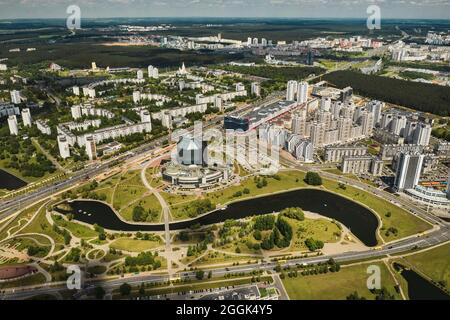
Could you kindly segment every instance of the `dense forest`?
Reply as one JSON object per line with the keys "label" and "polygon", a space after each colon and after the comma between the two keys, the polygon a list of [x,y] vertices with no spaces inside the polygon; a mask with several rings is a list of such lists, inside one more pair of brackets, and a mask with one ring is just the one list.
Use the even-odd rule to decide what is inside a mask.
{"label": "dense forest", "polygon": [[442,86],[394,79],[378,76],[366,75],[350,71],[337,71],[326,75],[322,78],[340,88],[351,86],[356,93],[375,99],[411,108],[420,111],[427,112],[442,116],[450,116],[450,88]]}

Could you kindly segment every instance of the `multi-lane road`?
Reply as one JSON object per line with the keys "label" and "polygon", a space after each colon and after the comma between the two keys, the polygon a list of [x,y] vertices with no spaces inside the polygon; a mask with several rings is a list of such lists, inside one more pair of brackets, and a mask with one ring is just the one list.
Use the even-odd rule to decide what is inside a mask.
{"label": "multi-lane road", "polygon": [[[445,222],[404,200],[379,189],[364,184],[354,180],[350,180],[344,177],[338,176],[324,172],[321,172],[324,176],[346,182],[367,191],[374,193],[391,201],[401,205],[412,213],[431,223],[434,227],[432,231],[422,234],[413,236],[400,240],[388,243],[379,247],[357,252],[350,252],[334,255],[325,255],[308,258],[303,258],[288,260],[283,266],[309,265],[327,261],[331,258],[339,262],[344,262],[379,259],[388,255],[408,252],[412,250],[416,250],[428,248],[450,241],[450,227]],[[169,281],[169,275],[136,275],[133,276],[99,282],[93,280],[85,285],[88,288],[98,285],[109,291],[119,288],[123,283],[127,283],[131,285],[138,285],[144,282],[149,282],[160,283]],[[65,289],[65,284],[53,285],[45,284],[29,288],[19,289],[6,291],[2,297],[6,299],[20,299],[39,294],[55,294]],[[244,272],[248,273],[258,269],[267,271],[272,270],[277,266],[278,262],[259,262],[261,263],[243,265],[226,268],[210,269],[214,278],[220,277],[230,273],[240,273]],[[195,279],[195,272],[182,272],[179,276],[183,279]],[[284,165],[288,164],[292,167],[298,167],[299,165],[290,161],[283,159]]]}
{"label": "multi-lane road", "polygon": [[[327,261],[331,258],[339,262],[344,262],[382,258],[387,255],[407,252],[413,250],[427,248],[450,241],[450,229],[449,225],[437,217],[417,207],[413,204],[401,198],[377,188],[352,179],[319,170],[324,177],[350,184],[361,189],[374,194],[402,207],[411,213],[425,220],[433,225],[433,229],[429,232],[386,244],[380,247],[357,252],[350,252],[334,255],[326,255],[309,258],[291,259],[283,265],[292,266],[300,264],[314,264]],[[134,160],[151,151],[162,144],[169,137],[165,136],[135,149],[132,153],[128,153],[108,162],[99,164],[86,168],[68,179],[26,195],[21,196],[0,204],[0,220],[15,213],[19,208],[49,196],[57,192],[111,169],[119,161]],[[135,275],[133,276],[99,282],[94,279],[85,284],[89,288],[96,285],[100,285],[108,291],[116,289],[124,283],[136,285],[146,282],[165,282],[169,281],[169,275]],[[65,289],[65,284],[44,284],[28,288],[9,290],[5,291],[1,297],[8,299],[21,299],[40,294],[56,294],[60,291]],[[251,272],[255,270],[271,270],[276,267],[277,262],[262,262],[257,264],[251,264],[211,270],[213,277],[220,277],[228,273]],[[282,164],[288,167],[297,168],[305,171],[317,169],[312,166],[306,166],[287,159],[282,159]],[[215,126],[224,118],[218,117],[207,122],[205,127]],[[195,272],[182,272],[179,277],[195,279]],[[238,111],[240,114],[254,107],[251,105]],[[276,99],[276,96],[269,99]]]}

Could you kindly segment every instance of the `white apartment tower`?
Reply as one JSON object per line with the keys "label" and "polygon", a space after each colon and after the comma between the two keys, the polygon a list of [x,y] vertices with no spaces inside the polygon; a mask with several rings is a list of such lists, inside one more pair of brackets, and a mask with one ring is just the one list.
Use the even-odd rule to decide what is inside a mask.
{"label": "white apartment tower", "polygon": [[382,110],[384,106],[384,103],[376,100],[372,100],[374,101],[369,102],[367,106],[367,109],[371,112],[373,113],[374,119],[374,125],[376,125],[380,124],[382,115]]}
{"label": "white apartment tower", "polygon": [[406,116],[402,115],[398,115],[394,117],[394,118],[391,125],[391,132],[399,136],[403,136],[404,130],[406,126],[407,122],[407,120]]}
{"label": "white apartment tower", "polygon": [[20,91],[15,90],[11,90],[13,91],[10,91],[11,102],[14,104],[20,104],[22,99],[21,100],[21,96]]}
{"label": "white apartment tower", "polygon": [[96,144],[94,139],[92,135],[89,135],[85,137],[86,144],[85,142],[86,152],[90,160],[92,160],[96,159],[97,155],[96,148]]}
{"label": "white apartment tower", "polygon": [[298,86],[297,81],[291,80],[289,81],[288,81],[287,85],[286,100],[289,101],[295,101],[295,97],[297,92]]}
{"label": "white apartment tower", "polygon": [[74,86],[72,89],[74,95],[79,96],[80,94],[80,88],[78,86]]}
{"label": "white apartment tower", "polygon": [[69,143],[66,137],[62,135],[58,136],[58,145],[61,158],[65,159],[70,157],[71,156],[70,152],[70,148]]}
{"label": "white apartment tower", "polygon": [[15,135],[17,136],[19,132],[18,131],[18,124],[16,115],[12,115],[8,117],[8,124],[10,132],[11,135]]}
{"label": "white apartment tower", "polygon": [[144,75],[143,71],[139,69],[137,72],[137,79],[140,80],[144,79]]}
{"label": "white apartment tower", "polygon": [[415,133],[413,139],[413,144],[415,144],[423,146],[428,146],[430,142],[430,140],[432,129],[431,125],[423,123],[422,123],[416,128]]}
{"label": "white apartment tower", "polygon": [[307,103],[308,99],[308,83],[306,82],[301,82],[298,84],[297,93],[297,102],[300,104]]}
{"label": "white apartment tower", "polygon": [[259,97],[261,96],[261,88],[260,83],[256,82],[253,82],[251,85],[251,94],[256,96]]}
{"label": "white apartment tower", "polygon": [[140,91],[134,91],[133,94],[133,101],[135,104],[139,103],[141,99],[141,95]]}
{"label": "white apartment tower", "polygon": [[162,124],[163,126],[169,129],[172,129],[172,117],[169,111],[164,111],[166,112],[162,112],[162,120],[161,118]]}
{"label": "white apartment tower", "polygon": [[23,109],[21,113],[24,126],[26,127],[30,127],[32,126],[32,122],[31,113],[29,108],[25,108],[27,109]]}
{"label": "white apartment tower", "polygon": [[306,114],[303,110],[303,112],[296,113],[293,115],[291,128],[293,133],[299,135],[303,137],[306,135]]}
{"label": "white apartment tower", "polygon": [[416,131],[418,127],[418,122],[409,120],[406,125],[403,136],[405,138],[405,142],[408,143],[412,143]]}
{"label": "white apartment tower", "polygon": [[321,100],[320,109],[321,110],[329,112],[331,109],[331,98],[325,97],[324,96]]}
{"label": "white apartment tower", "polygon": [[76,120],[82,117],[81,105],[75,105],[71,107],[71,111],[72,117],[75,121]]}
{"label": "white apartment tower", "polygon": [[325,124],[321,123],[314,123],[311,127],[311,142],[314,148],[318,148],[322,147],[324,143],[325,133]]}
{"label": "white apartment tower", "polygon": [[395,179],[394,184],[394,189],[401,192],[406,189],[412,189],[417,186],[419,181],[423,162],[425,155],[417,153],[413,154],[402,152],[399,156],[399,160]]}
{"label": "white apartment tower", "polygon": [[373,132],[374,124],[374,116],[372,112],[364,111],[363,111],[360,118],[360,122],[362,129],[362,133],[363,135],[368,137],[372,136]]}
{"label": "white apartment tower", "polygon": [[144,123],[151,123],[151,116],[149,111],[147,110],[142,110],[140,116],[141,114],[141,122]]}
{"label": "white apartment tower", "polygon": [[224,110],[223,101],[221,96],[219,95],[217,95],[214,99],[214,107],[218,109],[221,113]]}
{"label": "white apartment tower", "polygon": [[148,76],[149,78],[158,79],[159,77],[159,72],[158,68],[154,67],[151,65],[149,65],[148,68]]}
{"label": "white apartment tower", "polygon": [[351,135],[352,127],[352,119],[348,118],[340,118],[338,122],[338,136],[339,141],[344,142],[345,142],[350,139]]}

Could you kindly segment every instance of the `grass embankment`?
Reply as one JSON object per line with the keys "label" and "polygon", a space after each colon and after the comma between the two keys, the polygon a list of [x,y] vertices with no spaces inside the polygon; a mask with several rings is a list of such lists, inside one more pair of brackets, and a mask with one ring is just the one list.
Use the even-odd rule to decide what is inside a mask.
{"label": "grass embankment", "polygon": [[162,245],[161,241],[141,240],[131,239],[125,238],[121,238],[114,241],[110,244],[110,247],[115,249],[118,250],[132,252],[140,252],[148,250],[153,249]]}
{"label": "grass embankment", "polygon": [[[394,260],[407,267],[410,267],[429,278],[450,290],[450,243],[425,251],[403,257]],[[402,280],[402,286],[406,284],[406,282]],[[407,288],[403,291],[407,293]]]}
{"label": "grass embankment", "polygon": [[[377,213],[383,224],[381,231],[381,236],[384,241],[391,241],[426,231],[431,228],[431,225],[421,219],[414,216],[403,209],[389,202],[374,195],[351,186],[346,185],[344,189],[340,187],[338,182],[325,179],[323,179],[323,186],[328,190],[340,194],[365,205]],[[398,231],[395,236],[392,232],[388,233],[387,232],[390,228],[394,228]]]}
{"label": "grass embankment", "polygon": [[380,267],[381,275],[381,286],[385,288],[398,299],[401,299],[394,289],[395,282],[384,263],[372,263],[366,264],[342,267],[340,272],[315,275],[301,276],[289,278],[288,276],[282,281],[291,300],[345,300],[347,296],[356,291],[362,297],[369,299],[375,299],[375,295],[371,293],[367,287],[367,282],[368,276],[367,269],[369,265],[376,265]]}
{"label": "grass embankment", "polygon": [[[146,295],[151,296],[169,294],[181,292],[187,292],[205,289],[225,288],[235,286],[244,285],[253,283],[252,281],[252,277],[245,277],[247,278],[233,279],[228,279],[220,278],[212,280],[195,281],[191,283],[185,284],[177,284],[171,287],[166,287],[146,288]],[[113,291],[113,299],[121,299],[135,297],[139,296],[139,287],[135,287],[130,296],[121,296],[118,289]],[[273,280],[271,276],[261,276],[259,282],[267,282],[271,283]]]}

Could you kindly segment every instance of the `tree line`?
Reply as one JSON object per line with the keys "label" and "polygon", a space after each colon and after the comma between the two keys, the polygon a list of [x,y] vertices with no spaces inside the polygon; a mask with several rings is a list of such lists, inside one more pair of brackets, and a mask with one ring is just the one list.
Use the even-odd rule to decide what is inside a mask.
{"label": "tree line", "polygon": [[432,113],[437,115],[446,116],[450,116],[450,110],[449,106],[450,96],[450,88],[431,84],[407,81],[372,75],[365,75],[357,72],[349,71],[336,71],[324,76],[323,79],[335,85],[340,88],[351,86],[356,93],[379,100],[411,108],[419,111]]}

